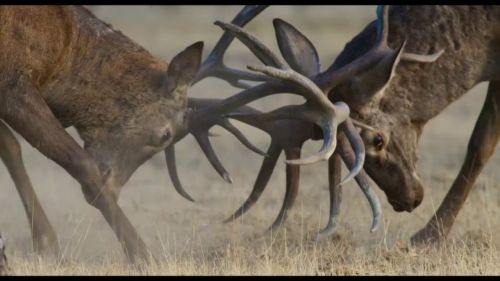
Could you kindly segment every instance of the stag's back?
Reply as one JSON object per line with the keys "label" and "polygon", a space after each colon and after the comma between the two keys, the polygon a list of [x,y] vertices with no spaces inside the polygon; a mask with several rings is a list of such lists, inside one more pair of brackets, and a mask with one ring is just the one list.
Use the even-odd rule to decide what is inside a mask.
{"label": "stag's back", "polygon": [[0,50],[0,79],[12,79],[12,76],[22,74],[27,75],[35,82],[42,84],[55,72],[59,62],[65,59],[65,55],[68,51],[68,47],[70,43],[74,27],[73,16],[69,8],[62,7],[40,6],[0,6]]}
{"label": "stag's back", "polygon": [[[21,74],[36,86],[54,113],[65,126],[75,125],[88,126],[105,123],[110,120],[116,120],[123,112],[122,106],[130,107],[130,104],[141,103],[153,98],[152,89],[158,88],[167,67],[166,63],[157,59],[146,50],[124,35],[96,17],[87,9],[81,6],[0,6],[0,83],[15,82]],[[91,106],[95,111],[86,110]],[[105,116],[99,112],[108,112]]]}

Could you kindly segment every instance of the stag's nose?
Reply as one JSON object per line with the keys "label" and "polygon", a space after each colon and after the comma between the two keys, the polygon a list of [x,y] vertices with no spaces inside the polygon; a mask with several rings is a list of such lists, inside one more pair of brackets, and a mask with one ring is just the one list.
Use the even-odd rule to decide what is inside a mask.
{"label": "stag's nose", "polygon": [[418,196],[414,201],[413,208],[414,209],[418,207],[421,203],[423,198],[422,196]]}
{"label": "stag's nose", "polygon": [[421,202],[421,197],[416,196],[418,197],[412,198],[414,197],[407,198],[404,200],[398,199],[400,200],[389,200],[392,206],[394,211],[399,212],[405,212],[403,211],[409,212],[413,211]]}
{"label": "stag's nose", "polygon": [[411,212],[421,204],[423,197],[421,196],[416,196],[413,200],[409,200],[409,202],[404,204],[398,203],[400,204],[393,204],[393,209],[397,212],[401,212],[405,211],[407,212]]}
{"label": "stag's nose", "polygon": [[402,211],[411,212],[415,207],[413,205],[409,204],[393,204],[393,207],[394,211],[399,212],[404,212]]}

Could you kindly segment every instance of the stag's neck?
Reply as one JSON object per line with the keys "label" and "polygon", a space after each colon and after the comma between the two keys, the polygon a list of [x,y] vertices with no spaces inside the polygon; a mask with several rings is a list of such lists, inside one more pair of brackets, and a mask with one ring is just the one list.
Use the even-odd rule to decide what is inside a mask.
{"label": "stag's neck", "polygon": [[[380,110],[395,115],[407,115],[411,120],[424,124],[443,110],[451,103],[464,94],[475,85],[482,81],[494,80],[500,78],[500,7],[490,6],[415,6],[401,7],[397,6],[390,9],[389,22],[389,45],[394,48],[407,38],[406,52],[422,54],[428,54],[436,52],[444,48],[445,52],[438,60],[432,63],[401,62],[396,70],[396,75],[385,90],[384,98],[380,102]],[[334,67],[339,67],[353,60],[369,50],[374,45],[376,33],[376,25],[373,21],[362,32],[346,45],[345,49],[335,62]]]}
{"label": "stag's neck", "polygon": [[40,86],[43,96],[60,121],[66,126],[74,125],[79,131],[98,126],[105,126],[118,122],[123,115],[132,110],[139,104],[146,104],[160,98],[155,92],[160,87],[162,78],[167,68],[167,64],[151,55],[150,53],[121,33],[97,18],[84,7],[77,7],[66,8],[72,19],[68,42],[62,52],[67,59],[59,60],[58,70]]}

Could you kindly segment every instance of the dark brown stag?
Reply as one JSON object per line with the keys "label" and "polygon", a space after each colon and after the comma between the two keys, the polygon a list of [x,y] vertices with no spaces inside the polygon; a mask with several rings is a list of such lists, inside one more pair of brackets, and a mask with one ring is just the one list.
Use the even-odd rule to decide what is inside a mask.
{"label": "dark brown stag", "polygon": [[[226,31],[205,62],[201,63],[202,42],[195,43],[174,57],[169,65],[151,54],[128,38],[97,18],[84,7],[59,7],[1,6],[0,11],[0,61],[0,120],[0,155],[15,182],[31,224],[35,250],[58,252],[57,237],[36,197],[23,164],[19,145],[10,128],[16,131],[43,154],[60,165],[80,183],[87,202],[99,210],[115,233],[130,260],[146,259],[150,256],[144,243],[117,203],[121,188],[137,168],[156,153],[165,150],[169,159],[173,159],[173,144],[189,133],[193,134],[216,169],[220,170],[220,166],[208,140],[208,131],[214,124],[221,124],[248,146],[248,142],[236,128],[230,126],[224,115],[261,97],[284,92],[302,95],[307,101],[301,106],[285,106],[270,113],[254,116],[258,118],[280,119],[283,112],[289,118],[304,120],[320,127],[324,136],[324,145],[318,154],[305,159],[293,159],[294,164],[310,163],[329,158],[335,149],[337,126],[345,121],[349,124],[349,108],[342,102],[332,104],[308,78],[289,68],[278,58],[255,53],[267,66],[251,68],[266,75],[227,68],[222,62],[223,56],[234,37]],[[224,100],[188,100],[186,93],[191,84],[209,76],[215,76],[247,89]],[[244,25],[263,10],[263,6],[247,6],[231,22],[236,26]],[[64,130],[73,125],[84,142],[83,148]],[[251,88],[239,80],[258,81],[264,82]],[[352,126],[346,126],[345,131],[361,139]],[[198,104],[195,110],[188,110],[187,104]],[[353,148],[363,147],[358,142]]]}
{"label": "dark brown stag", "polygon": [[[466,156],[460,171],[440,207],[424,228],[412,237],[412,242],[436,241],[447,236],[476,179],[494,152],[500,136],[500,90],[498,79],[500,71],[500,47],[498,43],[499,35],[500,6],[395,6],[389,12],[390,33],[388,39],[389,45],[395,45],[406,39],[406,49],[413,52],[434,52],[444,49],[444,53],[435,63],[425,64],[402,62],[397,66],[395,75],[390,83],[375,95],[371,95],[373,88],[367,88],[367,80],[376,81],[376,74],[363,76],[342,85],[334,96],[344,100],[348,103],[355,117],[372,126],[375,130],[362,130],[361,134],[365,142],[367,155],[365,167],[368,173],[385,192],[391,204],[396,211],[411,211],[418,206],[423,197],[423,186],[416,169],[418,140],[426,123],[480,82],[489,81],[488,93],[469,142]],[[335,62],[333,68],[339,68],[348,65],[369,50],[368,46],[376,39],[376,23],[371,23],[347,45]]]}
{"label": "dark brown stag", "polygon": [[[388,20],[388,7],[380,7],[377,13],[378,18],[376,23],[372,24],[377,34],[367,46],[369,50],[347,64],[340,67],[334,64],[321,73],[317,52],[312,43],[306,37],[290,24],[280,19],[274,19],[274,24],[277,40],[281,53],[290,66],[297,71],[308,77],[334,102],[341,100],[339,92],[344,90],[346,84],[354,87],[352,95],[364,95],[368,98],[375,96],[385,88],[394,76],[396,67],[400,60],[429,63],[434,61],[442,55],[442,50],[430,55],[421,55],[404,52],[405,40],[400,40],[396,49],[389,48],[387,43],[389,31]],[[250,195],[244,203],[226,222],[231,221],[245,213],[256,202],[266,186],[280,154],[284,149],[287,160],[300,157],[301,148],[304,142],[310,139],[317,140],[323,137],[322,133],[312,124],[301,120],[287,120],[273,121],[267,120],[258,111],[245,107],[239,109],[234,113],[227,115],[233,118],[264,130],[271,135],[272,141],[268,151],[269,157],[265,159]],[[334,232],[339,212],[341,197],[341,184],[346,181],[340,181],[340,162],[341,158],[352,171],[346,178],[349,179],[355,176],[356,181],[369,200],[373,215],[372,232],[376,229],[380,221],[380,204],[370,187],[365,172],[359,169],[358,162],[365,156],[353,154],[347,143],[358,143],[357,134],[351,134],[352,130],[339,130],[338,139],[340,144],[333,156],[329,160],[330,216],[326,228],[322,230],[318,238],[326,237]],[[285,198],[279,214],[270,229],[275,229],[280,226],[286,218],[287,212],[294,202],[299,186],[300,166],[286,165],[286,189]],[[365,145],[370,150],[366,153],[372,153],[375,141],[379,135],[367,139],[366,134],[373,134],[374,128],[362,122],[353,120],[342,123],[341,128],[351,128],[355,125],[365,132]],[[230,30],[255,53],[258,53],[255,42],[247,39],[249,35],[238,27],[228,24],[219,24]],[[177,175],[173,174],[174,182],[178,182]],[[353,100],[348,96],[342,96],[347,100]],[[361,121],[366,120],[356,115]]]}
{"label": "dark brown stag", "polygon": [[[500,10],[499,6],[397,6],[389,9],[378,9],[378,20],[371,23],[347,45],[326,72],[348,68],[381,46],[400,46],[413,53],[385,52],[369,71],[359,72],[341,83],[334,89],[322,87],[329,79],[326,74],[313,75],[312,80],[327,92],[332,101],[343,100],[349,105],[352,117],[364,122],[360,132],[366,148],[366,162],[364,166],[368,174],[386,194],[395,211],[413,211],[423,199],[424,188],[416,169],[418,142],[425,124],[478,83],[488,80],[489,84],[487,96],[469,142],[466,156],[461,169],[440,207],[424,228],[412,237],[413,242],[437,241],[447,236],[475,181],[493,153],[500,137],[500,100],[498,76],[500,72],[499,24]],[[306,65],[317,62],[317,56],[310,42],[296,31],[296,39],[303,50],[297,60]],[[265,181],[257,181],[251,196],[237,215],[248,209],[265,187]],[[287,183],[287,190],[296,190],[298,186],[298,168],[288,173],[287,179],[297,179]],[[287,135],[299,126],[291,124],[281,132],[274,131],[275,135]],[[312,138],[315,134],[305,135],[302,139]],[[432,55],[418,55],[414,53],[432,53]],[[286,197],[289,205],[293,200]],[[335,204],[331,204],[333,212]]]}

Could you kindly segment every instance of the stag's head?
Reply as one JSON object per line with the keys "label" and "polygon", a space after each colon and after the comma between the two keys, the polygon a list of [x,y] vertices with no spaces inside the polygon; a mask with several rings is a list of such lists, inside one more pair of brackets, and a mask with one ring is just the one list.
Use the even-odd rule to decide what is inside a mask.
{"label": "stag's head", "polygon": [[367,124],[371,125],[372,128],[362,128],[360,133],[366,148],[366,156],[364,168],[368,174],[386,194],[389,202],[393,207],[395,211],[411,211],[417,207],[422,201],[424,193],[423,185],[417,173],[417,169],[416,165],[418,158],[417,153],[418,145],[418,141],[422,127],[401,116],[382,111],[379,107],[373,107],[367,106],[374,111],[356,111],[355,113],[358,118]]}
{"label": "stag's head", "polygon": [[[396,72],[398,62],[402,53],[402,48],[393,52],[389,52],[383,57],[368,71],[361,73],[350,79],[337,88],[333,94],[344,97],[351,109],[354,118],[369,126],[360,126],[361,134],[366,150],[366,156],[364,168],[370,176],[385,193],[395,211],[411,211],[419,205],[423,198],[423,186],[416,170],[418,139],[422,128],[403,115],[393,113],[390,107],[380,106],[387,103],[385,99],[385,93],[391,89],[390,82]],[[344,52],[350,50],[345,48]]]}
{"label": "stag's head", "polygon": [[92,136],[85,141],[85,148],[99,163],[103,175],[111,186],[122,186],[136,169],[155,154],[163,150],[184,134],[186,123],[187,93],[200,67],[203,42],[197,42],[181,52],[172,59],[162,79],[162,83],[148,93],[147,99],[141,98],[140,102],[131,102],[120,107],[127,106],[126,114],[121,114],[115,121],[105,122],[92,131]]}
{"label": "stag's head", "polygon": [[381,27],[388,26],[388,8],[379,10],[379,19],[370,25],[347,45],[337,58],[332,68],[340,68],[368,52],[378,36],[384,47],[379,59],[369,70],[360,73],[341,84],[332,92],[331,96],[343,98],[349,105],[353,116],[369,126],[361,126],[361,133],[366,149],[366,158],[364,167],[369,175],[385,193],[395,211],[413,211],[422,201],[424,192],[423,185],[417,172],[416,164],[417,160],[418,142],[422,129],[422,123],[414,122],[405,111],[404,96],[410,94],[399,88],[390,82],[398,79],[398,64],[402,61],[409,61],[427,63],[435,61],[445,50],[429,55],[412,54],[403,52],[405,42],[401,42],[400,48],[394,50],[387,47],[388,27],[381,31]]}

